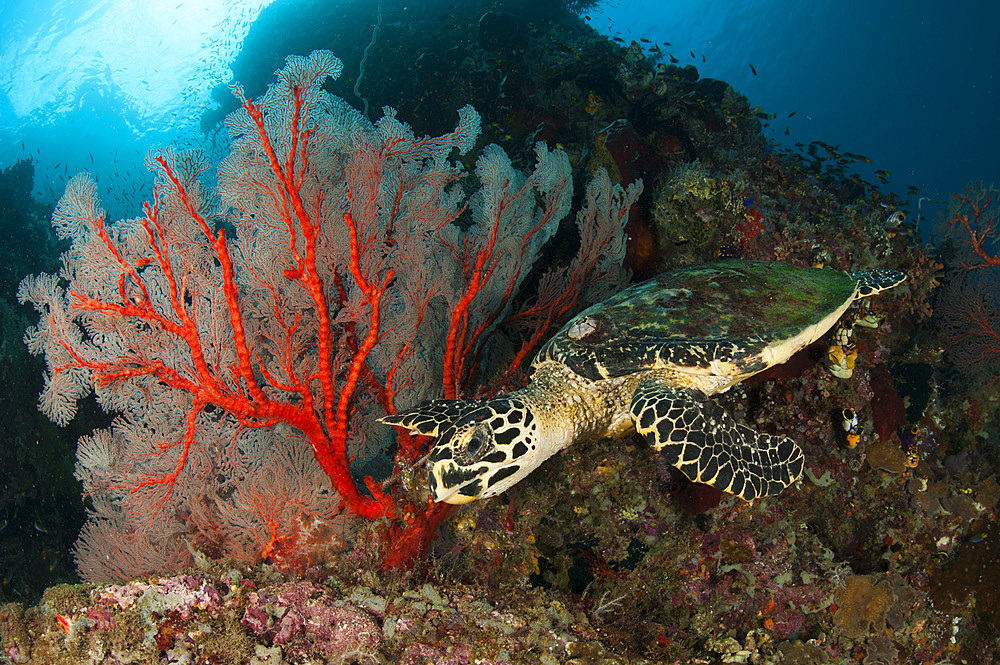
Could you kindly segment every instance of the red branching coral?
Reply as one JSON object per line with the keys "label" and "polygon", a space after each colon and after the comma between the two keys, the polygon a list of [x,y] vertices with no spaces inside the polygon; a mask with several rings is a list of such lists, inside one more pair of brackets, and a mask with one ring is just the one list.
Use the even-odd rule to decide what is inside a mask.
{"label": "red branching coral", "polygon": [[[342,66],[329,52],[317,51],[306,57],[292,56],[262,99],[242,99],[242,107],[227,119],[231,151],[219,167],[214,193],[201,178],[209,166],[199,153],[164,150],[148,159],[157,180],[142,217],[108,224],[89,175],[74,176],[52,219],[58,234],[72,243],[61,275],[39,275],[22,281],[18,297],[37,306],[41,321],[25,335],[31,352],[45,355],[49,366],[40,406],[56,423],[68,423],[80,398],[93,391],[104,408],[120,414],[113,426],[81,441],[76,472],[95,505],[76,552],[83,575],[104,582],[176,568],[190,561],[190,542],[203,551],[253,560],[266,557],[298,569],[321,555],[318,543],[333,549],[349,543],[352,518],[388,518],[386,564],[399,565],[422,553],[449,510],[369,479],[359,488],[351,466],[391,448],[394,432],[376,419],[435,396],[456,397],[470,387],[472,371],[501,325],[517,318],[512,304],[544,245],[571,207],[572,183],[568,155],[536,145],[537,165],[530,174],[519,173],[499,146],[487,146],[476,163],[474,184],[449,155],[471,151],[479,134],[480,117],[470,106],[460,110],[458,128],[444,136],[419,138],[391,112],[374,124],[322,87]],[[624,219],[641,188],[613,186],[603,172],[593,179],[577,221],[582,230],[581,251],[569,266],[545,276],[537,300],[515,323],[531,330],[510,366],[515,370],[548,328],[584,298],[601,295],[623,283]],[[397,464],[419,457],[420,442],[401,436]]]}
{"label": "red branching coral", "polygon": [[992,186],[988,186],[981,182],[976,182],[968,185],[962,195],[954,195],[953,201],[948,210],[948,221],[956,235],[956,239],[964,240],[965,250],[970,256],[969,260],[962,263],[963,268],[970,269],[992,266],[1000,266],[1000,223],[1000,205],[998,205],[998,191]]}
{"label": "red branching coral", "polygon": [[949,227],[947,237],[958,256],[957,265],[947,284],[938,295],[934,313],[950,360],[957,367],[980,379],[993,379],[1000,371],[1000,267],[1000,205],[997,189],[979,181],[968,185],[963,193],[955,196],[946,214]]}

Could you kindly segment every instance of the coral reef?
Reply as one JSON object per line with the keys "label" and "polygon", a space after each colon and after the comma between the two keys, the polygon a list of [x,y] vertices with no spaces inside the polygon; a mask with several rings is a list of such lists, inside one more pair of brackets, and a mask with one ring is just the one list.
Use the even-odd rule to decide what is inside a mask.
{"label": "coral reef", "polygon": [[602,655],[609,662],[622,662],[600,644],[597,630],[583,611],[534,589],[509,587],[487,591],[477,586],[425,582],[411,586],[381,579],[377,588],[310,571],[310,579],[285,580],[272,568],[247,569],[215,565],[205,570],[100,589],[60,586],[49,589],[39,607],[23,612],[16,604],[0,607],[3,655],[13,663],[85,664],[145,662],[259,664],[285,662],[360,663],[540,663],[583,662]]}
{"label": "coral reef", "polygon": [[[532,163],[535,140],[559,141],[577,174],[606,169],[613,181],[643,177],[647,188],[628,218],[628,265],[636,279],[680,263],[713,260],[718,254],[847,270],[886,267],[908,272],[908,284],[872,304],[879,327],[853,330],[857,354],[850,379],[831,376],[825,361],[832,339],[821,340],[783,364],[716,398],[739,420],[765,432],[792,435],[806,453],[806,472],[781,495],[746,504],[683,481],[637,438],[582,442],[561,453],[506,495],[462,507],[444,525],[427,558],[407,573],[378,570],[386,519],[359,525],[346,551],[299,576],[284,576],[271,562],[216,561],[194,543],[188,553],[194,566],[180,575],[146,577],[110,587],[63,585],[50,588],[40,602],[0,607],[3,656],[15,663],[148,662],[219,663],[319,662],[562,663],[993,663],[1000,652],[1000,598],[991,577],[1000,554],[997,471],[1000,467],[1000,388],[955,356],[939,337],[941,323],[957,320],[937,282],[970,266],[989,283],[991,245],[967,234],[958,217],[950,247],[929,247],[899,214],[914,204],[846,172],[837,150],[818,141],[797,151],[766,142],[761,129],[769,116],[723,82],[701,79],[695,67],[667,64],[640,44],[616,46],[570,21],[541,22],[504,40],[504,32],[530,18],[497,8],[479,33],[478,13],[464,45],[433,49],[437,33],[403,20],[385,26],[362,87],[375,108],[408,91],[399,115],[416,119],[418,131],[440,134],[456,109],[471,101],[482,111],[484,138],[502,144],[522,171]],[[537,265],[567,265],[579,245],[579,230],[564,227],[540,253]],[[496,347],[466,367],[471,386],[487,386],[501,368],[492,354],[515,350]],[[390,69],[418,42],[425,52],[394,90]],[[848,447],[842,423],[845,408],[855,412],[859,427],[856,447]],[[398,481],[419,489],[421,470],[403,464]],[[505,378],[504,387],[516,387],[520,375]]]}

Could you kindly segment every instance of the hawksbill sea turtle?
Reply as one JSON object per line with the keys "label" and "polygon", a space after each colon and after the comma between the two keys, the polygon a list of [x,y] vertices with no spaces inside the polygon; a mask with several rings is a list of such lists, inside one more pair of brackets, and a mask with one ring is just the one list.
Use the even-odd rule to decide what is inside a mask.
{"label": "hawksbill sea turtle", "polygon": [[383,422],[437,438],[429,455],[428,484],[434,500],[457,504],[498,495],[517,483],[558,451],[586,437],[622,437],[634,430],[692,481],[704,483],[748,501],[778,493],[800,476],[804,459],[800,447],[787,436],[760,433],[738,422],[709,397],[789,358],[828,332],[855,301],[901,284],[907,275],[886,268],[845,274],[832,269],[803,268],[775,262],[729,261],[678,268],[627,288],[577,315],[547,342],[534,359],[532,381],[522,389],[491,398],[429,401],[407,412],[385,416]]}

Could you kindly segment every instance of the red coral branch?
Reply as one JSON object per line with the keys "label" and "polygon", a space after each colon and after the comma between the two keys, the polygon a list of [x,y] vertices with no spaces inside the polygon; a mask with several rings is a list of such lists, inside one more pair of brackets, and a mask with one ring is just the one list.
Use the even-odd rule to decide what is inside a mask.
{"label": "red coral branch", "polygon": [[[197,164],[166,151],[150,160],[159,176],[142,218],[107,226],[91,180],[81,175],[72,181],[52,220],[62,236],[72,237],[66,293],[53,275],[26,279],[21,300],[35,302],[43,320],[29,334],[34,352],[48,355],[50,375],[42,406],[56,421],[67,422],[88,389],[124,414],[116,425],[81,442],[80,463],[86,491],[109,494],[100,514],[88,524],[81,549],[93,578],[118,577],[130,564],[110,565],[101,554],[109,544],[146,539],[146,561],[181,561],[186,555],[174,536],[185,531],[222,548],[293,562],[309,538],[332,528],[343,507],[366,519],[387,518],[385,566],[403,566],[422,554],[454,507],[413,498],[412,488],[353,479],[350,458],[366,446],[383,446],[389,432],[365,430],[381,412],[394,413],[401,393],[408,405],[438,394],[432,379],[442,372],[444,397],[458,398],[487,339],[510,309],[510,301],[570,202],[571,173],[567,156],[539,149],[539,168],[524,181],[497,147],[489,164],[490,198],[467,225],[452,224],[468,207],[451,187],[463,170],[444,163],[451,149],[470,150],[479,126],[474,110],[464,108],[455,134],[419,139],[391,116],[342,142],[344,127],[312,106],[322,99],[321,81],[338,67],[331,55],[319,52],[307,58],[290,58],[277,87],[258,103],[241,97],[242,109],[233,119],[233,150],[219,169],[220,218],[204,201]],[[604,245],[597,244],[547,282],[550,287],[523,316],[538,322],[514,363],[519,365],[549,327],[576,305]],[[245,460],[273,456],[279,447],[295,459],[267,467],[282,475],[281,492],[268,492],[258,470]],[[426,438],[398,435],[397,470],[423,452]],[[153,512],[147,535],[114,534],[138,512]],[[313,536],[292,521],[309,517]],[[243,528],[243,550],[230,543]],[[229,482],[226,499],[217,489]]]}
{"label": "red coral branch", "polygon": [[466,337],[469,320],[469,307],[480,291],[484,282],[490,275],[483,275],[488,259],[492,258],[498,235],[501,220],[508,201],[502,200],[498,203],[492,218],[490,232],[482,248],[477,251],[471,266],[467,260],[464,262],[467,273],[467,285],[465,293],[452,309],[445,347],[443,373],[443,396],[447,399],[456,399],[459,394],[459,383],[463,375],[462,364],[470,349],[475,343],[481,331],[477,330],[470,339]]}
{"label": "red coral branch", "polygon": [[357,228],[350,212],[344,212],[344,220],[350,237],[350,259],[349,268],[355,281],[367,300],[370,310],[370,321],[368,334],[354,354],[348,372],[337,406],[337,417],[331,432],[331,444],[335,454],[347,459],[348,407],[362,372],[366,365],[366,360],[378,341],[381,327],[381,301],[386,289],[395,276],[394,270],[389,269],[380,284],[373,284],[363,275],[360,265],[360,253]]}
{"label": "red coral branch", "polygon": [[[248,394],[222,386],[208,365],[195,318],[184,303],[185,282],[178,283],[168,251],[168,243],[159,215],[162,189],[158,189],[143,221],[153,262],[162,270],[170,287],[169,302],[177,322],[155,310],[137,267],[126,261],[108,235],[102,216],[93,221],[93,230],[122,269],[119,291],[124,304],[105,302],[73,291],[75,308],[147,320],[184,339],[191,355],[194,381],[185,379],[160,362],[129,358],[123,365],[88,362],[76,354],[76,366],[91,368],[99,385],[145,374],[153,375],[168,385],[193,395],[194,401],[182,441],[183,451],[174,469],[163,477],[145,480],[132,488],[133,492],[150,485],[164,484],[168,491],[155,505],[162,505],[183,470],[197,425],[197,416],[206,404],[218,405],[251,427],[283,421],[305,433],[317,459],[351,509],[362,517],[375,518],[394,514],[392,498],[382,495],[374,499],[360,493],[350,473],[347,451],[349,405],[366,359],[378,340],[380,314],[379,301],[393,275],[390,270],[379,284],[373,286],[360,272],[360,256],[354,224],[348,212],[344,217],[351,234],[351,273],[368,300],[372,311],[370,332],[355,354],[344,386],[336,397],[333,382],[331,321],[323,283],[316,266],[316,244],[318,227],[307,212],[300,196],[301,179],[296,177],[292,155],[281,165],[265,127],[262,113],[252,101],[244,101],[244,107],[256,125],[260,142],[293,210],[298,228],[289,216],[286,221],[294,239],[296,230],[305,243],[305,256],[296,256],[297,267],[314,303],[318,324],[319,370],[315,377],[322,385],[324,422],[320,421],[313,407],[312,391],[301,383],[294,388],[302,400],[297,404],[275,402],[263,392],[254,374],[232,261],[224,232],[212,229],[191,200],[187,188],[163,154],[154,158],[189,218],[195,222],[210,244],[221,271],[221,280],[241,382]],[[292,137],[298,137],[302,94],[293,95]],[[124,291],[126,280],[136,285],[142,294],[129,298]],[[303,152],[307,150],[308,136],[302,139]]]}
{"label": "red coral branch", "polygon": [[[996,242],[998,213],[993,207],[996,193],[991,190],[985,190],[975,197],[963,195],[953,196],[959,205],[950,222],[954,229],[961,227],[968,234],[969,248],[982,262],[973,264],[962,262],[962,268],[973,269],[1000,265],[1000,256],[997,252]],[[993,241],[992,253],[986,246],[987,241]]]}

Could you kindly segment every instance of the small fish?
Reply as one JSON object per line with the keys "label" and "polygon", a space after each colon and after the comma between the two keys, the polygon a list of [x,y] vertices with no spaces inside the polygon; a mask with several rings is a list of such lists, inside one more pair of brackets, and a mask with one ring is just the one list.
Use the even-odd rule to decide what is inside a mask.
{"label": "small fish", "polygon": [[694,52],[693,51],[689,51],[691,57],[693,60],[696,56]]}
{"label": "small fish", "polygon": [[756,69],[753,64],[749,64],[749,67],[753,75],[757,77],[758,73]]}
{"label": "small fish", "polygon": [[797,114],[797,110],[794,110],[788,114],[787,117],[788,118],[794,117]]}
{"label": "small fish", "polygon": [[652,42],[648,39],[640,37],[639,41],[647,44],[651,43]]}
{"label": "small fish", "polygon": [[702,62],[704,63],[706,62],[706,58],[704,54],[702,54]]}
{"label": "small fish", "polygon": [[876,177],[884,184],[889,184],[891,178],[891,174],[888,171],[881,169],[875,171]]}
{"label": "small fish", "polygon": [[871,159],[866,156],[856,153],[844,152],[843,156],[853,160],[867,163],[871,163]]}
{"label": "small fish", "polygon": [[679,59],[676,58],[673,54],[669,54],[669,58],[671,63],[674,64],[679,63]]}
{"label": "small fish", "polygon": [[906,214],[902,211],[897,210],[889,215],[883,222],[883,226],[889,229],[894,229],[899,227],[906,218]]}

